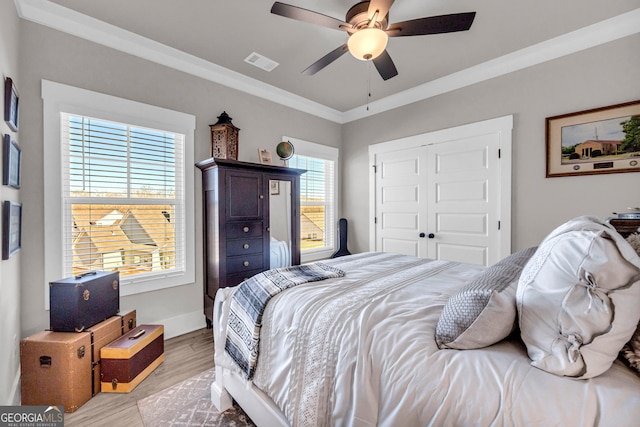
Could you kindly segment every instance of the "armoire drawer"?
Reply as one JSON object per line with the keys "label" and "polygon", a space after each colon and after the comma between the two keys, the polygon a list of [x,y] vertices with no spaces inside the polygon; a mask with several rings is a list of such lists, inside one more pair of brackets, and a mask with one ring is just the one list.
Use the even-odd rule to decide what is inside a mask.
{"label": "armoire drawer", "polygon": [[259,253],[263,252],[263,238],[258,238],[250,239],[241,239],[227,240],[226,245],[227,256],[234,256]]}
{"label": "armoire drawer", "polygon": [[261,221],[259,222],[244,222],[230,223],[226,224],[227,239],[247,238],[260,237],[263,235],[263,222]]}
{"label": "armoire drawer", "polygon": [[227,273],[230,274],[242,272],[257,269],[264,270],[264,256],[263,252],[258,254],[254,254],[239,256],[227,257],[226,261],[227,265]]}

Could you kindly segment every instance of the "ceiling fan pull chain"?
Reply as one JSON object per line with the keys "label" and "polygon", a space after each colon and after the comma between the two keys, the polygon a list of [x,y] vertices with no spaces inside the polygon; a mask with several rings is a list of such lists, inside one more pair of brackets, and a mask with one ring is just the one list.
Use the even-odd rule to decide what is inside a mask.
{"label": "ceiling fan pull chain", "polygon": [[372,65],[371,61],[368,61],[368,69],[367,88],[367,89],[366,110],[369,111],[369,103],[371,96],[371,71]]}

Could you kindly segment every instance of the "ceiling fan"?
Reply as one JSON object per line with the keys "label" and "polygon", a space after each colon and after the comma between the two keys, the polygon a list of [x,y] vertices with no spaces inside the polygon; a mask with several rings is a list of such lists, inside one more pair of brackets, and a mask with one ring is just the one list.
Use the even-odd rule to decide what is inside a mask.
{"label": "ceiling fan", "polygon": [[415,19],[388,25],[388,12],[395,0],[371,0],[358,2],[348,10],[344,21],[309,10],[275,1],[270,13],[346,32],[350,35],[347,42],[320,59],[303,71],[304,75],[313,75],[339,58],[348,51],[359,60],[372,61],[383,80],[387,80],[399,74],[386,48],[388,37],[395,37],[412,36],[465,31],[470,28],[476,13],[474,12],[452,14]]}

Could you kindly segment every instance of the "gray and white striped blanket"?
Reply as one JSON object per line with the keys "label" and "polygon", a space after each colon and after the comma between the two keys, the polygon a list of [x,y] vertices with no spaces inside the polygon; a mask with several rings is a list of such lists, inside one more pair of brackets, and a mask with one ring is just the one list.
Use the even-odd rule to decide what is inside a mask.
{"label": "gray and white striped blanket", "polygon": [[269,270],[258,274],[240,284],[233,294],[230,306],[225,349],[241,370],[247,379],[251,379],[254,373],[258,356],[258,351],[262,316],[267,303],[274,296],[286,289],[305,283],[319,281],[331,278],[343,277],[345,273],[341,270],[317,261],[316,263]]}

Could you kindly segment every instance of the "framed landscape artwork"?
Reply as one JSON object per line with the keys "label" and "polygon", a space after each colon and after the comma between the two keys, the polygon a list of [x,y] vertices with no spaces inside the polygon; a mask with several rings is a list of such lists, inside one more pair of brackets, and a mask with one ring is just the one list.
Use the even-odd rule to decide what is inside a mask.
{"label": "framed landscape artwork", "polygon": [[631,102],[546,118],[546,142],[547,160],[546,177],[553,177],[626,172],[640,172],[640,100]]}

